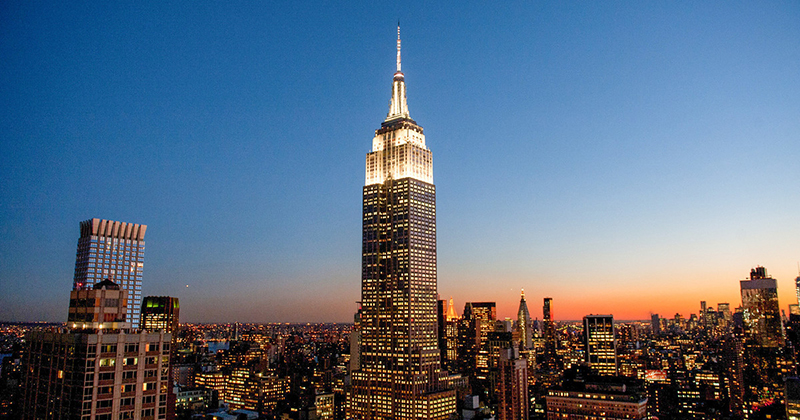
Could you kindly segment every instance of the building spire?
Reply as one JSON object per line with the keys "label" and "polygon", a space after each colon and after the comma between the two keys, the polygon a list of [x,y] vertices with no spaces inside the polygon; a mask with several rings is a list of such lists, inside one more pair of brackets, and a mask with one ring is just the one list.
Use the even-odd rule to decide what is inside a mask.
{"label": "building spire", "polygon": [[385,122],[403,118],[410,118],[407,102],[404,76],[401,70],[401,45],[399,20],[398,22],[397,55],[396,63],[397,67],[396,73],[394,74],[392,88],[392,95],[390,103],[390,109]]}
{"label": "building spire", "polygon": [[400,23],[398,19],[397,34],[397,73],[401,72],[401,48],[400,29]]}

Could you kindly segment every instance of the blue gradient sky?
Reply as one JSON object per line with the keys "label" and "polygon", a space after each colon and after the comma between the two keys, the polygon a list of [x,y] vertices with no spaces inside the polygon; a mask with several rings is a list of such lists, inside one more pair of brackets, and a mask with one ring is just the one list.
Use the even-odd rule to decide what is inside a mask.
{"label": "blue gradient sky", "polygon": [[439,291],[462,308],[465,301],[497,301],[500,317],[515,314],[520,288],[525,288],[532,315],[541,317],[541,297],[552,296],[557,319],[575,319],[589,313],[613,313],[619,320],[698,311],[699,301],[740,303],[738,284],[759,263],[778,279],[781,307],[795,302],[793,285],[800,249],[800,2],[523,2],[498,5],[482,2],[435,5],[424,2],[313,3],[309,2],[155,2],[10,2],[0,5],[0,320],[65,320],[80,221],[94,217],[148,224],[143,294],[179,296],[183,321],[350,321],[360,294],[360,216],[365,154],[388,109],[397,18],[402,23],[403,57],[411,114],[426,130],[438,193]]}

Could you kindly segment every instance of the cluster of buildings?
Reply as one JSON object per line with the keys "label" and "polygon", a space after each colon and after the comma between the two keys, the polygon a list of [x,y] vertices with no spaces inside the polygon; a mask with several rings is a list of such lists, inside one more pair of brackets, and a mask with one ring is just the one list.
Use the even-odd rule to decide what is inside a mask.
{"label": "cluster of buildings", "polygon": [[497,319],[495,302],[467,302],[459,316],[451,301],[440,300],[437,291],[436,204],[431,151],[427,148],[423,128],[409,116],[398,29],[396,71],[393,75],[389,113],[376,131],[367,157],[363,199],[361,300],[352,325],[265,325],[229,326],[178,325],[179,305],[175,297],[142,297],[145,225],[95,219],[82,222],[66,326],[28,332],[20,368],[21,390],[19,409],[22,419],[64,419],[95,420],[205,418],[209,419],[264,418],[305,420],[342,419],[465,419],[725,419],[796,418],[800,400],[796,349],[800,348],[800,310],[794,304],[788,318],[779,312],[776,281],[759,266],[741,284],[742,305],[732,310],[727,302],[710,309],[703,301],[699,314],[662,318],[655,314],[650,322],[616,322],[611,314],[586,315],[581,322],[555,322],[553,299],[544,297],[541,320],[532,318],[523,291],[516,319]]}

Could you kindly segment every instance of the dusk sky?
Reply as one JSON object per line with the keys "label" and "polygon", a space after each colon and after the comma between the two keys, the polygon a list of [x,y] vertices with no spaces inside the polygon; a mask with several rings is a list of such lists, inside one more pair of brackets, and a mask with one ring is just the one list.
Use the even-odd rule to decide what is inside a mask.
{"label": "dusk sky", "polygon": [[515,317],[521,288],[525,289],[532,317],[542,318],[542,297],[552,297],[556,319],[578,319],[589,313],[612,313],[616,319],[647,319],[653,312],[665,317],[699,312],[700,300],[740,306],[739,283],[759,264],[778,280],[781,309],[796,301],[794,287],[800,248],[800,2],[451,2],[131,2],[51,2],[3,1],[0,12],[0,321],[66,321],[80,221],[95,217],[147,225],[143,294],[179,297],[182,322],[350,322],[361,294],[361,205],[365,158],[375,131],[386,116],[395,64],[396,23],[400,21],[410,116],[423,127],[433,158],[437,191],[438,289],[443,299],[453,297],[460,314],[466,301],[497,301],[499,317]]}

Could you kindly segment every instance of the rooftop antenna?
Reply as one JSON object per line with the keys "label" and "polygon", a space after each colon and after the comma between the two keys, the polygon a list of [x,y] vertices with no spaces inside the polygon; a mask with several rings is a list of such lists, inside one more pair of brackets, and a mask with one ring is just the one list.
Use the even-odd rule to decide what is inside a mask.
{"label": "rooftop antenna", "polygon": [[401,49],[400,30],[400,22],[398,18],[397,35],[397,73],[401,72]]}

